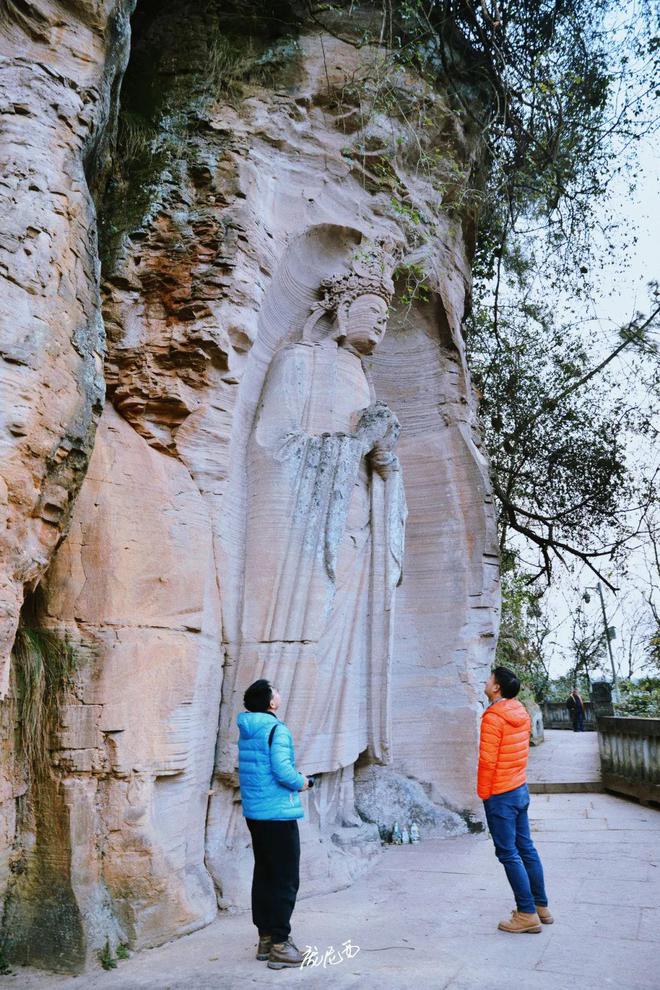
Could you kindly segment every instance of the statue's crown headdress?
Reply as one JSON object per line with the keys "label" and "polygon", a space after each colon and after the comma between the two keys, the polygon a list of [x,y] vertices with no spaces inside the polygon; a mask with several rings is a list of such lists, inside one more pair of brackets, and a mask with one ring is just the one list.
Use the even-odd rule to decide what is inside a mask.
{"label": "statue's crown headdress", "polygon": [[321,282],[322,297],[320,303],[323,309],[329,312],[334,311],[343,303],[350,303],[361,295],[370,294],[381,296],[389,305],[394,293],[394,284],[391,276],[395,263],[394,257],[383,243],[379,243],[370,247],[360,248],[355,251],[348,271],[332,275]]}

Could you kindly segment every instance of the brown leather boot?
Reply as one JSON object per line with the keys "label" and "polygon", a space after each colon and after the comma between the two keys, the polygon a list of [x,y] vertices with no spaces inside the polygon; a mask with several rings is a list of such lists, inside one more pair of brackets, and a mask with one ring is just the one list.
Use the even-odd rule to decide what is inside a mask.
{"label": "brown leather boot", "polygon": [[257,949],[256,958],[258,960],[264,961],[268,959],[272,942],[271,935],[260,935]]}
{"label": "brown leather boot", "polygon": [[542,924],[554,924],[554,919],[548,907],[544,906],[536,905],[538,915],[540,920]]}
{"label": "brown leather boot", "polygon": [[303,961],[303,957],[293,942],[288,938],[284,943],[271,943],[271,946],[267,964],[270,969],[280,969],[290,967],[300,967]]}
{"label": "brown leather boot", "polygon": [[518,910],[512,911],[510,920],[501,921],[498,925],[498,929],[504,931],[512,933],[537,933],[541,932],[541,925],[539,916],[536,912],[532,913],[519,912]]}

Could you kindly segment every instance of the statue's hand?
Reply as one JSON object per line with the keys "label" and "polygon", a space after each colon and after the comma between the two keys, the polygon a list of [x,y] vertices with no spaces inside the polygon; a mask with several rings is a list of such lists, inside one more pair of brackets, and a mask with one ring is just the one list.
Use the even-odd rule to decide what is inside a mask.
{"label": "statue's hand", "polygon": [[390,447],[382,443],[376,443],[368,455],[368,460],[372,470],[376,471],[381,477],[385,478],[395,471],[399,469],[399,460],[397,456]]}
{"label": "statue's hand", "polygon": [[398,419],[385,403],[378,401],[369,406],[362,412],[357,429],[357,433],[363,441],[367,452],[374,451],[377,446],[380,452],[393,451],[399,436],[400,426]]}

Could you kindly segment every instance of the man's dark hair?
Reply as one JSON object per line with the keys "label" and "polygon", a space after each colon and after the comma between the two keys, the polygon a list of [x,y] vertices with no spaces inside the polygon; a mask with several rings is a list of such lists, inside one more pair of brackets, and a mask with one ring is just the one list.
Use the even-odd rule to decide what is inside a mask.
{"label": "man's dark hair", "polygon": [[251,684],[244,693],[244,705],[247,710],[253,712],[266,712],[273,696],[273,691],[270,682],[265,679],[259,679]]}
{"label": "man's dark hair", "polygon": [[517,676],[509,669],[503,666],[497,666],[492,672],[504,698],[510,699],[516,697],[520,690],[521,685]]}

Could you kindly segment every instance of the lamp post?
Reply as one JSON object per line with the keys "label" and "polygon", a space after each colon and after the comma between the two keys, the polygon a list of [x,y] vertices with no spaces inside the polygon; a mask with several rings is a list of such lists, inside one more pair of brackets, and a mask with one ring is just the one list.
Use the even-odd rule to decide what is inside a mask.
{"label": "lamp post", "polygon": [[588,590],[595,590],[599,594],[605,632],[605,635],[612,672],[613,680],[613,687],[612,692],[615,702],[620,700],[617,676],[611,643],[611,631],[612,627],[609,627],[602,588],[600,582],[595,586],[587,586],[583,599],[587,602],[591,599],[587,593]]}

